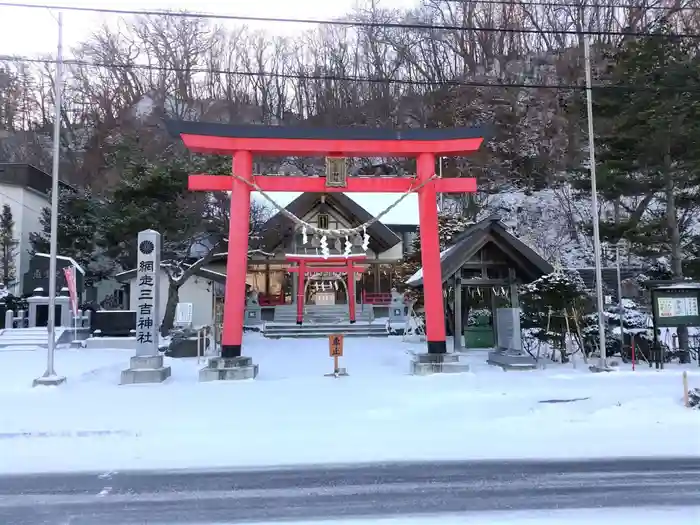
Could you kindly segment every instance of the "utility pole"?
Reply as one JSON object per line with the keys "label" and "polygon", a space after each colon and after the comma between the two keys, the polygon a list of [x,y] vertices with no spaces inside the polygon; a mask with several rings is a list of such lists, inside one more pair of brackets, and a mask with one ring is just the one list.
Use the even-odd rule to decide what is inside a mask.
{"label": "utility pole", "polygon": [[56,300],[57,258],[57,242],[59,183],[61,113],[63,81],[63,34],[62,13],[58,12],[58,38],[55,83],[55,109],[53,133],[53,155],[51,205],[50,260],[49,267],[49,294],[47,330],[48,334],[47,357],[47,367],[43,376],[34,380],[34,386],[43,385],[52,386],[59,385],[65,382],[66,378],[56,374],[54,366],[55,348],[56,344],[55,335],[56,314],[55,309]]}
{"label": "utility pole", "polygon": [[600,357],[599,367],[590,367],[592,371],[602,371],[607,370],[606,346],[602,273],[600,233],[598,207],[596,173],[594,130],[593,121],[592,90],[590,47],[590,36],[586,35],[584,39],[585,68],[587,103],[588,136],[589,144],[589,159],[591,179],[591,210],[593,226],[593,234],[596,286]]}

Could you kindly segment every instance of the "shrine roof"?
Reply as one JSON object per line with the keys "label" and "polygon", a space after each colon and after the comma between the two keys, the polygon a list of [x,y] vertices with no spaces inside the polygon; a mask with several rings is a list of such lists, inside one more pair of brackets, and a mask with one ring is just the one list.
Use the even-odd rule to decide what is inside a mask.
{"label": "shrine roof", "polygon": [[[454,244],[441,253],[441,270],[443,282],[455,275],[465,263],[488,243],[493,242],[509,257],[518,270],[534,280],[553,271],[553,267],[532,249],[509,232],[505,226],[501,223],[497,215],[492,215],[470,226],[455,238]],[[423,285],[422,268],[407,280],[406,284],[412,287],[419,287]]]}
{"label": "shrine roof", "polygon": [[[403,231],[415,231],[419,223],[418,193],[412,193],[396,204],[396,200],[400,195],[393,193],[371,193],[353,192],[343,194],[373,216],[377,216],[390,206],[395,205],[389,212],[382,216],[381,222],[394,232]],[[304,193],[302,192],[275,192],[272,196],[277,203],[285,207]],[[260,202],[267,203],[268,201],[261,196],[259,192],[253,191],[252,196]]]}
{"label": "shrine roof", "polygon": [[[370,220],[374,217],[361,206],[343,193],[324,194],[308,192],[300,195],[285,207],[290,212],[298,217],[302,217],[311,211],[317,204],[323,195],[328,204],[352,221],[361,224]],[[270,218],[264,226],[261,245],[268,249],[272,249],[273,245],[279,244],[285,236],[292,233],[295,225],[287,216],[278,212]],[[370,248],[376,252],[383,252],[400,243],[400,238],[386,226],[378,221],[368,227],[367,232],[370,236]]]}
{"label": "shrine roof", "polygon": [[205,122],[166,120],[166,126],[170,134],[174,137],[178,137],[182,134],[236,138],[302,139],[311,140],[358,140],[403,141],[440,141],[479,138],[483,138],[485,131],[482,127],[424,128],[417,128],[397,129],[354,126],[324,128],[297,126],[241,125]]}

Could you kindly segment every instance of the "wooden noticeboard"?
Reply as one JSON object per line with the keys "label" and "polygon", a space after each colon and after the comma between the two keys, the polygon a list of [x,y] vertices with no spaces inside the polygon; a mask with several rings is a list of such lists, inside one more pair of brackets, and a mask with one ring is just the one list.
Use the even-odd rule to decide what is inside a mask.
{"label": "wooden noticeboard", "polygon": [[330,357],[335,357],[335,358],[343,356],[343,350],[344,336],[341,334],[334,334],[329,336],[329,353]]}

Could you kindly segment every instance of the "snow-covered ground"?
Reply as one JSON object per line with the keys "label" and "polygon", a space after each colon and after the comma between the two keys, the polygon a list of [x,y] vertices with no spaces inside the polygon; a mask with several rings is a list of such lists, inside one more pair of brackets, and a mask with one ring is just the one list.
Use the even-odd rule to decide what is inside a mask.
{"label": "snow-covered ground", "polygon": [[700,522],[700,507],[684,508],[632,509],[627,508],[615,509],[582,509],[562,511],[524,512],[497,512],[479,513],[456,516],[444,515],[418,518],[408,517],[381,519],[299,522],[289,522],[290,525],[431,525],[505,525],[667,525],[672,523],[676,525],[694,525]]}
{"label": "snow-covered ground", "polygon": [[[351,376],[336,379],[323,376],[333,369],[326,340],[268,340],[250,333],[243,346],[261,367],[256,381],[198,383],[196,359],[169,360],[173,375],[165,384],[118,386],[120,371],[127,366],[131,352],[124,350],[58,350],[55,368],[69,380],[59,388],[31,388],[31,381],[44,371],[45,352],[0,352],[0,472],[220,467],[359,462],[379,460],[492,458],[571,458],[615,456],[700,456],[700,414],[682,406],[681,368],[675,364],[660,372],[640,365],[634,373],[626,367],[610,374],[591,374],[580,361],[577,367],[557,365],[531,372],[505,372],[485,365],[485,351],[476,351],[468,356],[473,372],[464,375],[408,376],[410,352],[423,350],[423,345],[403,343],[400,338],[378,339],[346,339],[342,362]],[[687,366],[691,386],[700,386],[700,370],[696,364]],[[569,403],[545,403],[541,401],[587,398]]]}

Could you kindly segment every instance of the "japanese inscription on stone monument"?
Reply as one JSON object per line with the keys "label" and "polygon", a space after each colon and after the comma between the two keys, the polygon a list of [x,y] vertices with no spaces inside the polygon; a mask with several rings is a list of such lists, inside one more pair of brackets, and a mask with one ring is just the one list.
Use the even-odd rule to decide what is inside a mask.
{"label": "japanese inscription on stone monument", "polygon": [[136,356],[158,355],[158,324],[160,319],[159,314],[159,277],[161,240],[159,233],[153,230],[146,230],[139,233],[138,238],[138,255],[136,281],[136,352]]}

